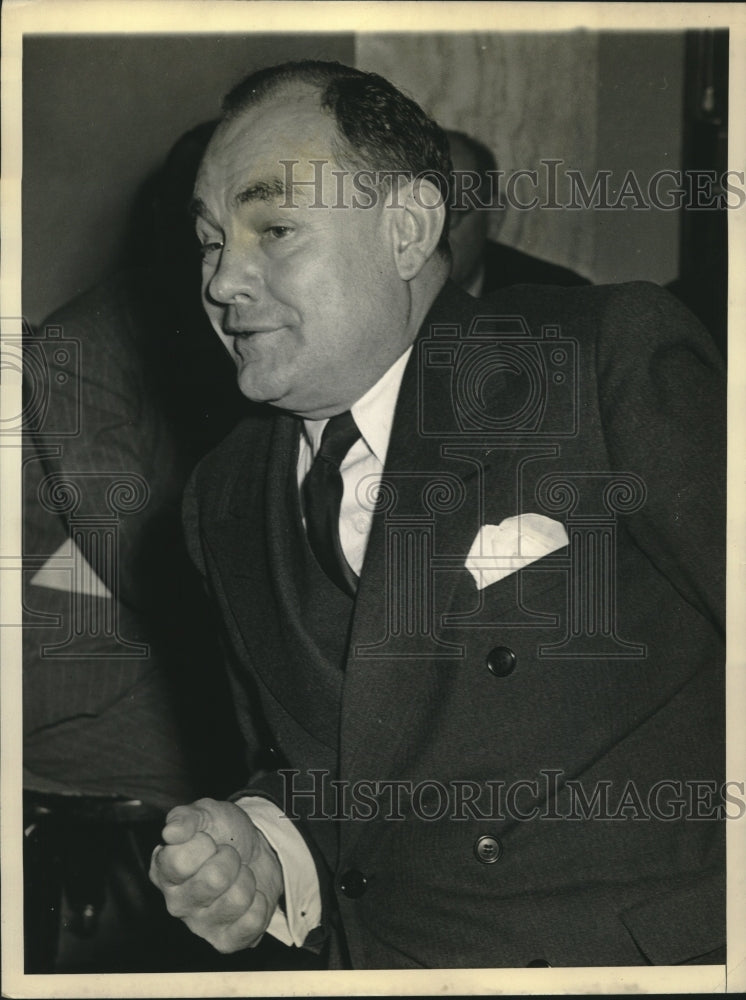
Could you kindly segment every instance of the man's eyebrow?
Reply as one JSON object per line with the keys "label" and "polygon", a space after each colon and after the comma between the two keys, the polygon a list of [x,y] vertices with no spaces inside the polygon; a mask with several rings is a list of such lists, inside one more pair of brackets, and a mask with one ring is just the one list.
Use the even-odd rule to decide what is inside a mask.
{"label": "man's eyebrow", "polygon": [[193,197],[190,202],[188,208],[189,215],[193,219],[200,217],[208,221],[210,221],[209,213],[203,200],[198,197]]}
{"label": "man's eyebrow", "polygon": [[240,205],[255,201],[269,201],[286,196],[287,189],[283,181],[278,178],[267,181],[258,181],[249,185],[238,192],[234,200],[236,204]]}
{"label": "man's eyebrow", "polygon": [[[278,178],[267,181],[258,181],[245,187],[234,196],[234,202],[238,205],[249,203],[255,201],[268,201],[286,197],[287,188],[284,182]],[[202,218],[209,222],[211,221],[211,216],[204,201],[199,197],[193,197],[189,205],[189,214],[193,219]]]}

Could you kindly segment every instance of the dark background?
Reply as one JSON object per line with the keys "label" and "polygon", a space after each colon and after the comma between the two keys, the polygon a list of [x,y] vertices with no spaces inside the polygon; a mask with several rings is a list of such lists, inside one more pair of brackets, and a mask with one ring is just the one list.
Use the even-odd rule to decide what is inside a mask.
{"label": "dark background", "polygon": [[296,58],[319,58],[354,61],[353,35],[257,35],[67,36],[25,36],[23,66],[23,313],[32,324],[38,324],[52,311],[127,261],[125,241],[139,190],[146,178],[161,164],[175,141],[189,128],[218,116],[222,97],[241,77],[261,66]]}

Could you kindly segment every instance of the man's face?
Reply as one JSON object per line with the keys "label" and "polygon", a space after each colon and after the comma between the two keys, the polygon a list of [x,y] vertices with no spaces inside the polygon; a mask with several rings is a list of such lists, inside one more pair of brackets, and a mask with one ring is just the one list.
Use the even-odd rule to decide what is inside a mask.
{"label": "man's face", "polygon": [[[196,181],[197,231],[203,250],[203,303],[212,324],[237,363],[239,387],[251,400],[268,402],[307,417],[324,417],[350,407],[385,371],[413,340],[407,325],[408,294],[395,266],[391,214],[378,198],[374,208],[351,207],[351,178],[332,175],[342,169],[334,158],[336,127],[332,117],[320,109],[317,95],[298,85],[266,100],[220,126],[207,150]],[[289,176],[281,160],[295,160],[292,170],[293,190],[282,189]],[[321,181],[321,188],[298,181]]]}

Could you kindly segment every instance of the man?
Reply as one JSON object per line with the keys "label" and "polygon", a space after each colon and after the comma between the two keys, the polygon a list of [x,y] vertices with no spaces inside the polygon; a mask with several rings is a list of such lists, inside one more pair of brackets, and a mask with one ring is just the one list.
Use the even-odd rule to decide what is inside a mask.
{"label": "man", "polygon": [[[568,286],[585,285],[591,283],[570,269],[554,264],[505,244],[488,238],[490,221],[494,216],[497,200],[492,179],[497,171],[497,164],[493,153],[480,141],[460,131],[447,130],[454,172],[468,172],[478,176],[480,182],[473,187],[473,206],[466,198],[463,206],[452,214],[449,238],[453,260],[450,278],[464,290],[477,297],[518,284],[538,284]],[[495,208],[489,211],[494,202]]]}
{"label": "man", "polygon": [[687,780],[722,781],[722,372],[708,337],[682,308],[654,287],[512,290],[485,307],[447,282],[447,139],[415,104],[378,76],[334,64],[299,63],[259,71],[233,90],[197,177],[194,205],[204,257],[203,299],[214,328],[235,358],[241,390],[269,406],[262,416],[246,420],[197,469],[187,492],[184,517],[192,552],[223,612],[234,697],[254,773],[231,803],[206,799],[171,811],[150,868],[171,912],[222,951],[252,947],[266,931],[296,945],[328,949],[329,966],[396,967],[659,964],[723,960],[723,835],[715,791],[694,823]]}

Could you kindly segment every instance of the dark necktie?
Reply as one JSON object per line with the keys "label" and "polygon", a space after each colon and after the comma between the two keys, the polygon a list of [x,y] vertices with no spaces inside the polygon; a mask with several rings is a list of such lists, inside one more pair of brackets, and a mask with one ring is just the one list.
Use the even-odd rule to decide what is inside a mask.
{"label": "dark necktie", "polygon": [[354,596],[357,588],[357,577],[347,561],[341,547],[339,532],[340,507],[343,494],[343,485],[340,466],[348,452],[361,435],[350,412],[346,411],[331,418],[324,429],[319,450],[303,483],[303,493],[308,541],[315,557],[330,579],[342,590],[350,596]]}

